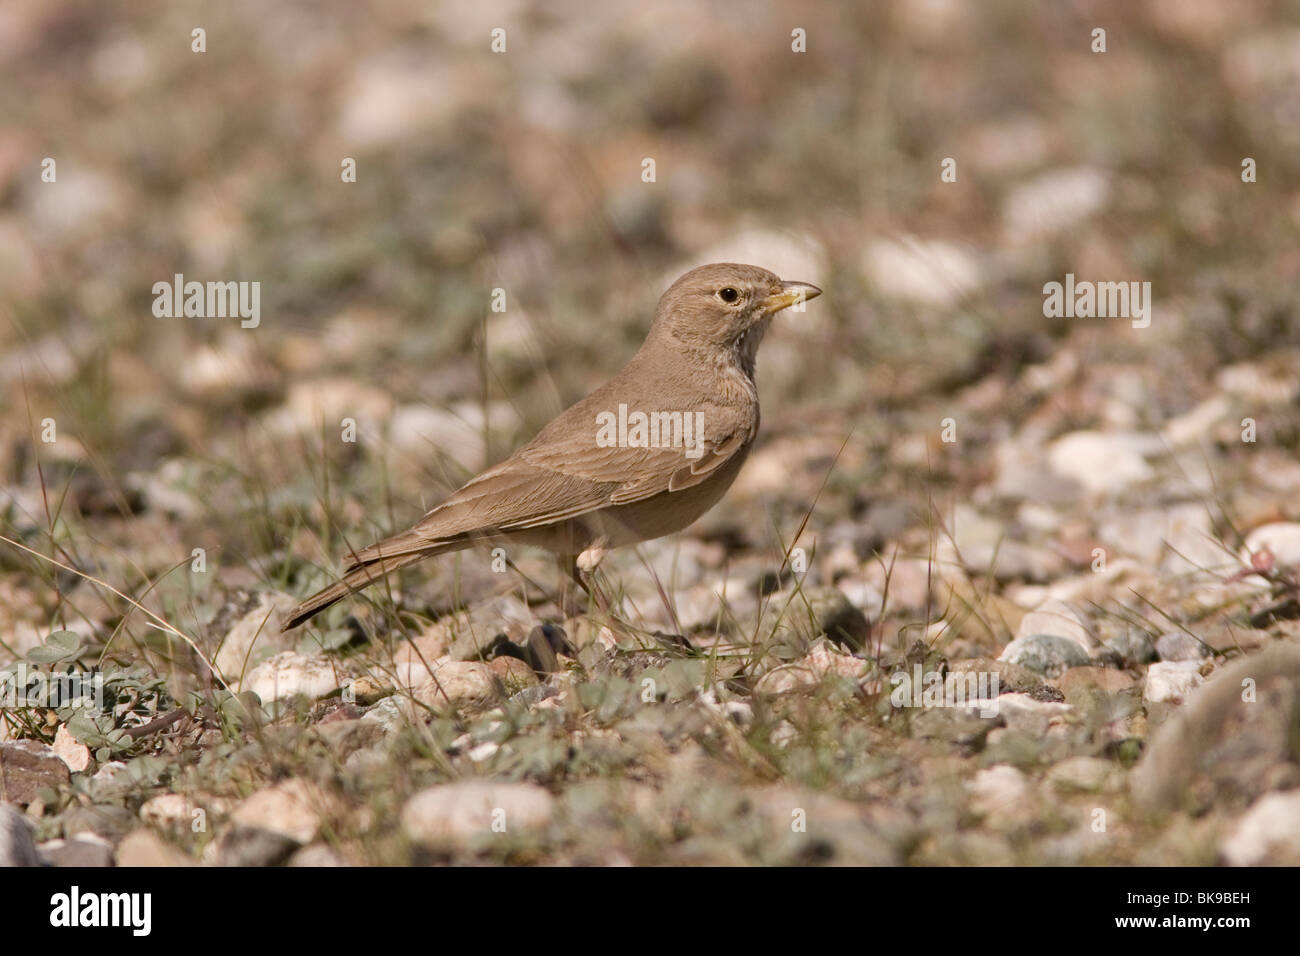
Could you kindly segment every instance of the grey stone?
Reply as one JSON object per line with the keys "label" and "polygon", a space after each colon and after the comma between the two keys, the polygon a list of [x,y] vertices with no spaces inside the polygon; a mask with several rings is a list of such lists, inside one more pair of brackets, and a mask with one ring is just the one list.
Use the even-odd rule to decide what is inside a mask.
{"label": "grey stone", "polygon": [[1037,673],[1050,677],[1058,676],[1071,667],[1088,665],[1090,661],[1088,654],[1074,641],[1068,638],[1046,634],[1035,634],[1015,639],[1005,648],[999,660],[1019,665]]}
{"label": "grey stone", "polygon": [[33,867],[41,865],[41,860],[37,853],[33,838],[32,827],[23,814],[10,806],[0,804],[0,867]]}

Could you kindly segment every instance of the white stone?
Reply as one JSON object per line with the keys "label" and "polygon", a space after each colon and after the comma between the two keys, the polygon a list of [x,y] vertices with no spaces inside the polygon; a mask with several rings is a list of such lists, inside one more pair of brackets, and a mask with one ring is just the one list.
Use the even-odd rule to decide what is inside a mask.
{"label": "white stone", "polygon": [[1274,865],[1294,866],[1300,863],[1300,790],[1267,793],[1255,801],[1236,823],[1220,844],[1219,851],[1226,863],[1235,866]]}
{"label": "white stone", "polygon": [[1017,185],[1008,195],[1003,205],[1004,230],[1012,241],[1026,242],[1068,230],[1103,209],[1109,200],[1111,189],[1106,173],[1093,167],[1079,166],[1045,172],[1027,182]]}
{"label": "white stone", "polygon": [[488,702],[498,697],[498,687],[495,673],[488,664],[478,661],[448,661],[435,668],[433,676],[412,684],[410,691],[415,700],[436,710],[443,710]]}
{"label": "white stone", "polygon": [[1031,803],[1032,793],[1030,781],[1021,771],[1007,764],[999,764],[979,771],[966,786],[971,798],[972,809],[979,814],[1005,820],[1013,819],[1025,811]]}
{"label": "white stone", "polygon": [[319,786],[305,779],[293,778],[252,794],[236,807],[231,816],[234,822],[244,826],[255,827],[279,834],[302,844],[310,843],[318,834],[324,813],[329,803],[328,797]]}
{"label": "white stone", "polygon": [[1199,672],[1202,665],[1201,661],[1171,661],[1153,663],[1148,668],[1144,689],[1144,699],[1153,702],[1176,701],[1185,702],[1189,694],[1203,683],[1204,679]]}
{"label": "white stone", "polygon": [[1096,642],[1089,631],[1084,617],[1075,607],[1063,601],[1057,600],[1049,600],[1022,617],[1016,633],[1017,639],[1039,634],[1046,634],[1066,638],[1076,643],[1086,652],[1095,646]]}
{"label": "white stone", "polygon": [[316,656],[309,657],[288,650],[252,669],[240,684],[242,690],[255,692],[264,705],[300,696],[315,700],[329,694],[341,686],[345,679],[335,669],[330,659]]}
{"label": "white stone", "polygon": [[1144,452],[1155,450],[1145,438],[1127,433],[1110,434],[1092,431],[1076,431],[1065,435],[1053,442],[1048,451],[1048,460],[1052,470],[1063,477],[1072,479],[1094,494],[1115,494],[1135,483],[1149,479],[1155,473],[1145,460]]}
{"label": "white stone", "polygon": [[954,244],[940,240],[925,240],[912,236],[905,236],[898,239],[881,239],[871,242],[864,251],[863,268],[871,288],[886,297],[940,307],[954,304],[978,289],[986,281],[983,272],[975,258]]}
{"label": "white stone", "polygon": [[67,729],[66,725],[59,725],[52,747],[55,754],[67,764],[70,771],[75,773],[87,770],[91,763],[91,754],[88,747],[78,742]]}
{"label": "white stone", "polygon": [[471,779],[428,788],[411,798],[402,811],[402,824],[414,842],[428,844],[463,843],[477,837],[510,836],[543,827],[549,822],[555,799],[544,789],[531,783],[511,783]]}
{"label": "white stone", "polygon": [[1249,567],[1251,563],[1251,556],[1266,549],[1271,551],[1278,564],[1292,566],[1300,565],[1300,523],[1286,522],[1278,522],[1261,526],[1253,530],[1247,535],[1239,557],[1243,565]]}

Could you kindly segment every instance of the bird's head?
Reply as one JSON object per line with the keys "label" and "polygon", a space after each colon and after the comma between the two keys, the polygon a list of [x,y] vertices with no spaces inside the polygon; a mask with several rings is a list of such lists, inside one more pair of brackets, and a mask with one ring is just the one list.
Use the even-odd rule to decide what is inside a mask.
{"label": "bird's head", "polygon": [[660,298],[652,332],[671,338],[680,346],[726,353],[735,351],[751,372],[754,351],[772,316],[784,309],[820,295],[821,290],[808,282],[783,280],[773,273],[757,266],[729,263],[717,263],[699,267],[682,275]]}

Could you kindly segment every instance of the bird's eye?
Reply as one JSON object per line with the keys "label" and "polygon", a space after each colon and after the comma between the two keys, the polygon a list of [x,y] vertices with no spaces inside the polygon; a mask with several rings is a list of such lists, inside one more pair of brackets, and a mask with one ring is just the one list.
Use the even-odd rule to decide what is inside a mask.
{"label": "bird's eye", "polygon": [[719,297],[726,303],[734,303],[739,299],[740,295],[738,291],[732,287],[725,287],[718,292]]}

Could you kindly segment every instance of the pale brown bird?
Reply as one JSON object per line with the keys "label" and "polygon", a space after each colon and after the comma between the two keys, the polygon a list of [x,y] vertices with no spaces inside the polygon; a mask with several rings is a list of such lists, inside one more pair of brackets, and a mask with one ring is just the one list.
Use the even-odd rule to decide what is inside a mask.
{"label": "pale brown bird", "polygon": [[416,561],[482,543],[538,546],[556,553],[564,570],[586,589],[582,573],[593,569],[607,550],[673,533],[691,524],[721,498],[743,465],[759,427],[759,402],[754,380],[756,350],[775,312],[819,295],[821,290],[807,282],[785,281],[756,266],[721,263],[702,266],[683,274],[661,297],[645,343],[615,378],[557,416],[526,446],[465,484],[411,528],[353,553],[340,580],[304,601],[287,617],[283,630],[297,626],[346,595]]}

